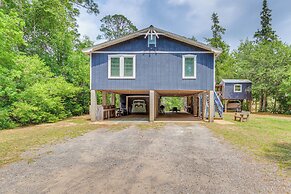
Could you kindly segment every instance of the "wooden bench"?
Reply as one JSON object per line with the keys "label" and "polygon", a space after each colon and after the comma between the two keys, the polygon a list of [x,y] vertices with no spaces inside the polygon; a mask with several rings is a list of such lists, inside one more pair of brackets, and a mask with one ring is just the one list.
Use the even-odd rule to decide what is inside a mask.
{"label": "wooden bench", "polygon": [[250,113],[251,112],[243,111],[241,112],[235,112],[234,117],[235,122],[237,119],[242,122],[244,121],[248,121],[248,120]]}

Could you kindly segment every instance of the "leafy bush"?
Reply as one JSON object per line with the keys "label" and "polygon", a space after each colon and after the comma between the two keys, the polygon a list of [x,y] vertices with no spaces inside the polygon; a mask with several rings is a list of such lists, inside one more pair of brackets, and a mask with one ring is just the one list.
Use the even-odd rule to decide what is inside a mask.
{"label": "leafy bush", "polygon": [[44,122],[53,122],[73,115],[72,111],[75,113],[76,106],[71,104],[70,101],[74,99],[79,93],[80,89],[65,81],[64,78],[49,78],[46,82],[42,82],[36,83],[28,88],[19,95],[19,101],[14,103],[13,104],[12,116],[14,121],[24,124],[34,124]]}
{"label": "leafy bush", "polygon": [[77,97],[80,95],[81,89],[68,82],[62,77],[56,77],[38,56],[31,56],[33,57],[19,55],[14,59],[13,68],[9,71],[2,69],[3,81],[1,88],[0,98],[6,99],[2,101],[1,107],[6,107],[6,111],[1,113],[1,128],[6,128],[16,126],[16,124],[24,125],[31,124],[35,124],[45,122],[54,122],[69,116],[83,114],[83,109],[76,101]]}
{"label": "leafy bush", "polygon": [[8,128],[12,128],[16,126],[16,124],[10,119],[8,110],[1,109],[0,112],[0,130],[3,129]]}

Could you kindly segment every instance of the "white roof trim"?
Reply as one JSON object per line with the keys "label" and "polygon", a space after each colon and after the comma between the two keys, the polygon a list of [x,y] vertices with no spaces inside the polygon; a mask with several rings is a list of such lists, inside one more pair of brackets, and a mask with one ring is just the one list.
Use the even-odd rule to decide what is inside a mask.
{"label": "white roof trim", "polygon": [[89,54],[92,52],[97,51],[110,46],[129,40],[137,37],[143,35],[148,34],[146,33],[150,30],[154,30],[158,35],[163,35],[172,39],[189,44],[190,45],[198,47],[214,53],[217,56],[222,53],[222,50],[217,48],[212,47],[208,45],[195,41],[192,40],[179,35],[174,34],[170,32],[168,32],[151,26],[147,28],[146,28],[128,35],[113,40],[107,41],[103,43],[95,45],[91,47],[83,49],[83,52],[87,54]]}
{"label": "white roof trim", "polygon": [[245,79],[222,79],[221,84],[222,82],[227,83],[232,83],[236,84],[245,83],[253,83],[249,80]]}

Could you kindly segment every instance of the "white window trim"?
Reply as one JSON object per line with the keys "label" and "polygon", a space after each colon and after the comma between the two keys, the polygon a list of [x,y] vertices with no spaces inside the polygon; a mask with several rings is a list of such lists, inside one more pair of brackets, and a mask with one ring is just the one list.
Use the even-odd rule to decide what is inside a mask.
{"label": "white window trim", "polygon": [[157,37],[156,36],[152,36],[153,37],[155,37],[155,42],[150,44],[149,41],[150,37],[151,38],[151,35],[149,35],[148,38],[148,47],[150,47],[150,45],[154,45],[154,47],[156,47]]}
{"label": "white window trim", "polygon": [[[242,84],[234,84],[234,91],[235,93],[239,93],[242,92]],[[236,90],[236,86],[240,86],[240,90]]]}
{"label": "white window trim", "polygon": [[[126,55],[121,54],[117,55],[108,55],[108,79],[135,79],[136,77],[136,56],[134,55]],[[124,76],[124,58],[126,58],[127,57],[132,57],[133,59],[133,76]],[[111,76],[111,58],[120,58],[120,75],[119,77],[113,76]]]}
{"label": "white window trim", "polygon": [[[196,79],[196,71],[197,67],[196,69],[197,63],[197,55],[191,55],[187,54],[189,55],[183,55],[182,58],[183,63],[182,66],[182,78],[185,79]],[[188,58],[194,58],[194,76],[185,76],[185,59]]]}

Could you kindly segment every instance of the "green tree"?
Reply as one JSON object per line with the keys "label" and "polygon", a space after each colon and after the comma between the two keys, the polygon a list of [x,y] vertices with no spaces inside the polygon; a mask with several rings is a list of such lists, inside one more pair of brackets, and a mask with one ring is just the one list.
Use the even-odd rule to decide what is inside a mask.
{"label": "green tree", "polygon": [[[275,41],[267,43],[265,42],[258,43],[251,41],[246,41],[241,43],[238,49],[235,53],[236,64],[235,64],[237,71],[238,77],[242,78],[246,78],[252,80],[253,84],[253,94],[254,98],[260,100],[260,111],[271,111],[271,108],[268,109],[268,99],[272,100],[274,105],[272,109],[273,111],[277,110],[277,102],[284,106],[287,104],[288,86],[283,89],[282,84],[285,85],[289,78],[288,71],[290,68],[291,62],[290,60],[291,56],[290,47],[284,44],[280,41]],[[286,112],[281,105],[280,112]]]}
{"label": "green tree", "polygon": [[177,107],[179,109],[183,109],[184,105],[184,101],[183,97],[163,97],[162,99],[162,103],[165,107],[166,112],[167,111],[170,111],[173,107]]}
{"label": "green tree", "polygon": [[0,103],[0,128],[7,128],[25,124],[45,122],[52,122],[69,116],[82,114],[88,112],[89,100],[89,58],[80,51],[85,47],[91,46],[92,42],[87,38],[81,40],[77,31],[76,18],[80,12],[77,7],[82,6],[88,9],[92,6],[89,12],[98,14],[97,5],[92,1],[70,0],[66,1],[58,0],[3,0],[3,5],[0,9]]}
{"label": "green tree", "polygon": [[[280,90],[279,91],[281,94],[278,98],[279,103],[280,101],[279,108],[280,112],[287,113],[287,114],[291,114],[291,63],[289,63],[288,70],[287,69],[286,74],[285,79],[284,77],[280,86]],[[291,51],[291,48],[290,49]]]}
{"label": "green tree", "polygon": [[24,21],[19,18],[17,13],[14,11],[9,13],[5,13],[4,11],[0,9],[0,45],[1,43],[0,50],[0,65],[3,66],[8,66],[12,59],[16,54],[19,50],[19,46],[26,44],[25,43],[23,39],[23,33]]}
{"label": "green tree", "polygon": [[134,32],[137,31],[137,27],[127,18],[123,15],[117,14],[113,15],[108,15],[102,18],[101,21],[102,22],[100,30],[103,34],[97,37],[98,39],[103,38],[110,40],[118,38]]}
{"label": "green tree", "polygon": [[256,40],[260,42],[261,41],[273,41],[277,39],[277,35],[276,35],[274,30],[273,29],[271,24],[272,18],[271,11],[272,13],[271,9],[268,8],[267,0],[263,0],[263,4],[262,9],[260,16],[261,20],[261,29],[260,29],[254,34],[254,38],[256,38]]}
{"label": "green tree", "polygon": [[[206,42],[210,45],[214,47],[222,49],[222,51],[221,55],[217,58],[215,72],[216,70],[216,80],[219,81],[223,78],[230,78],[231,75],[232,77],[232,73],[230,69],[232,64],[229,63],[229,60],[226,64],[226,62],[228,59],[229,55],[229,45],[228,45],[223,41],[222,37],[225,33],[226,29],[221,26],[220,24],[219,17],[217,13],[213,13],[211,17],[212,23],[213,23],[211,27],[212,33],[212,37],[210,38],[206,38]],[[229,70],[230,71],[225,71],[225,70]]]}
{"label": "green tree", "polygon": [[15,126],[13,122],[9,116],[10,112],[10,106],[13,102],[17,100],[17,90],[16,85],[11,74],[13,74],[13,70],[14,64],[13,60],[17,55],[18,51],[19,53],[18,47],[24,44],[22,28],[23,30],[24,21],[19,18],[17,13],[14,11],[7,13],[4,10],[0,9],[0,70],[0,128],[7,128]]}

